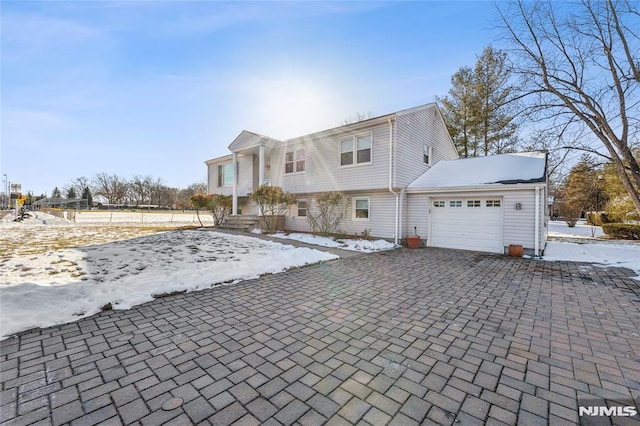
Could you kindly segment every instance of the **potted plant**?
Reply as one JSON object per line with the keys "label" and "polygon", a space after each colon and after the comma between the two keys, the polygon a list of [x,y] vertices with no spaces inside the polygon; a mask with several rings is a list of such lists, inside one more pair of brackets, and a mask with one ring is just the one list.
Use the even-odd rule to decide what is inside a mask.
{"label": "potted plant", "polygon": [[407,244],[408,248],[414,249],[419,247],[420,243],[420,236],[417,235],[417,227],[414,227],[414,235],[407,236]]}
{"label": "potted plant", "polygon": [[522,245],[512,244],[510,245],[509,246],[509,255],[513,257],[522,257],[524,254],[524,249]]}

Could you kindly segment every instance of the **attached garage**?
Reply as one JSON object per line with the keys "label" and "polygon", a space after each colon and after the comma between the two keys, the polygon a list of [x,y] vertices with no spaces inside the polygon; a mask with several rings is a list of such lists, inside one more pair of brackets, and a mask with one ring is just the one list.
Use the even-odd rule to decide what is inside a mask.
{"label": "attached garage", "polygon": [[538,151],[533,153],[509,154],[453,160],[442,160],[407,187],[407,234],[418,233],[426,246],[500,253],[507,252],[509,245],[522,245],[528,255],[541,255],[546,242],[548,216],[546,203],[547,195],[546,154]]}

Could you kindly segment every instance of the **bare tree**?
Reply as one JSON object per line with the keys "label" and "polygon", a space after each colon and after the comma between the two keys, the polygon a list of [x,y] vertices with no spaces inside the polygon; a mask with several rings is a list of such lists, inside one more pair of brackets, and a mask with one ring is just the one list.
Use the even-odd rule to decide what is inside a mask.
{"label": "bare tree", "polygon": [[191,197],[198,193],[202,194],[206,194],[207,190],[207,184],[199,182],[190,185],[186,188],[179,191],[177,195],[176,204],[176,208],[181,209],[189,209],[191,206]]}
{"label": "bare tree", "polygon": [[577,149],[604,157],[612,162],[636,209],[640,213],[640,166],[632,151],[640,129],[640,36],[640,15],[637,2],[626,0],[586,0],[569,4],[560,2],[519,0],[509,3],[498,3],[500,24],[511,47],[509,51],[513,72],[520,76],[521,95],[530,100],[527,112],[529,117],[543,121],[560,135],[583,134],[588,136],[568,148]]}
{"label": "bare tree", "polygon": [[104,197],[108,203],[120,203],[124,202],[127,196],[127,190],[128,186],[126,180],[114,174],[112,175],[103,172],[96,175],[93,182],[95,195]]}
{"label": "bare tree", "polygon": [[140,175],[134,175],[129,182],[129,196],[131,197],[131,201],[137,206],[144,204],[148,204],[149,196],[148,187],[147,182],[152,179],[150,176],[144,177]]}
{"label": "bare tree", "polygon": [[366,120],[374,117],[374,114],[370,111],[366,113],[361,113],[359,112],[351,116],[347,117],[342,121],[342,125],[346,125]]}
{"label": "bare tree", "polygon": [[71,181],[68,185],[64,187],[65,193],[69,193],[72,188],[76,195],[79,196],[87,191],[85,189],[90,187],[90,181],[87,177],[82,176]]}

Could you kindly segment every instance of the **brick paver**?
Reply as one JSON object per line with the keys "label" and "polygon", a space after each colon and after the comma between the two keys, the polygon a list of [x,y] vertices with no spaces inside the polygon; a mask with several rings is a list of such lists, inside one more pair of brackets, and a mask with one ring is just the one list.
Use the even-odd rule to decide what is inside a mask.
{"label": "brick paver", "polygon": [[159,299],[126,311],[107,311],[71,324],[26,332],[0,342],[0,423],[5,424],[172,424],[421,424],[549,424],[578,422],[578,398],[640,398],[640,286],[627,270],[564,262],[550,262],[440,249],[402,250],[346,258],[237,284]]}

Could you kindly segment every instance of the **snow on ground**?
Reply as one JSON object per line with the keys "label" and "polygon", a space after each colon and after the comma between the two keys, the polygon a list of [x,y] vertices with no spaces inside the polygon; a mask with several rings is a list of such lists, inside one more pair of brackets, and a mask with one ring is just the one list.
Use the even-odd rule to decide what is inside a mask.
{"label": "snow on ground", "polygon": [[397,245],[384,240],[372,240],[352,239],[336,240],[331,237],[321,237],[310,234],[298,233],[292,233],[288,234],[282,233],[277,233],[272,235],[278,238],[295,240],[309,244],[355,251],[359,251],[369,253],[376,251],[387,250],[395,248]]}
{"label": "snow on ground", "polygon": [[240,280],[254,278],[266,273],[276,273],[291,268],[333,259],[339,256],[307,248],[300,248],[250,237],[200,230],[155,230],[147,227],[115,226],[72,226],[61,222],[59,226],[43,225],[41,216],[40,223],[0,222],[0,278],[0,339],[33,327],[44,327],[76,320],[99,312],[102,307],[109,303],[116,309],[125,309],[152,300],[154,295],[178,291],[191,291]]}
{"label": "snow on ground", "polygon": [[588,225],[583,220],[574,227],[568,227],[564,221],[550,221],[549,226],[549,236],[560,241],[551,240],[547,242],[544,253],[543,260],[550,261],[570,261],[590,263],[602,266],[610,266],[628,268],[638,273],[636,278],[640,279],[640,243],[632,241],[597,239],[605,235],[601,227]]}
{"label": "snow on ground", "polygon": [[549,237],[560,237],[583,238],[597,238],[605,235],[601,227],[588,225],[584,220],[580,220],[574,227],[570,227],[563,221],[550,221],[549,224],[548,233]]}

